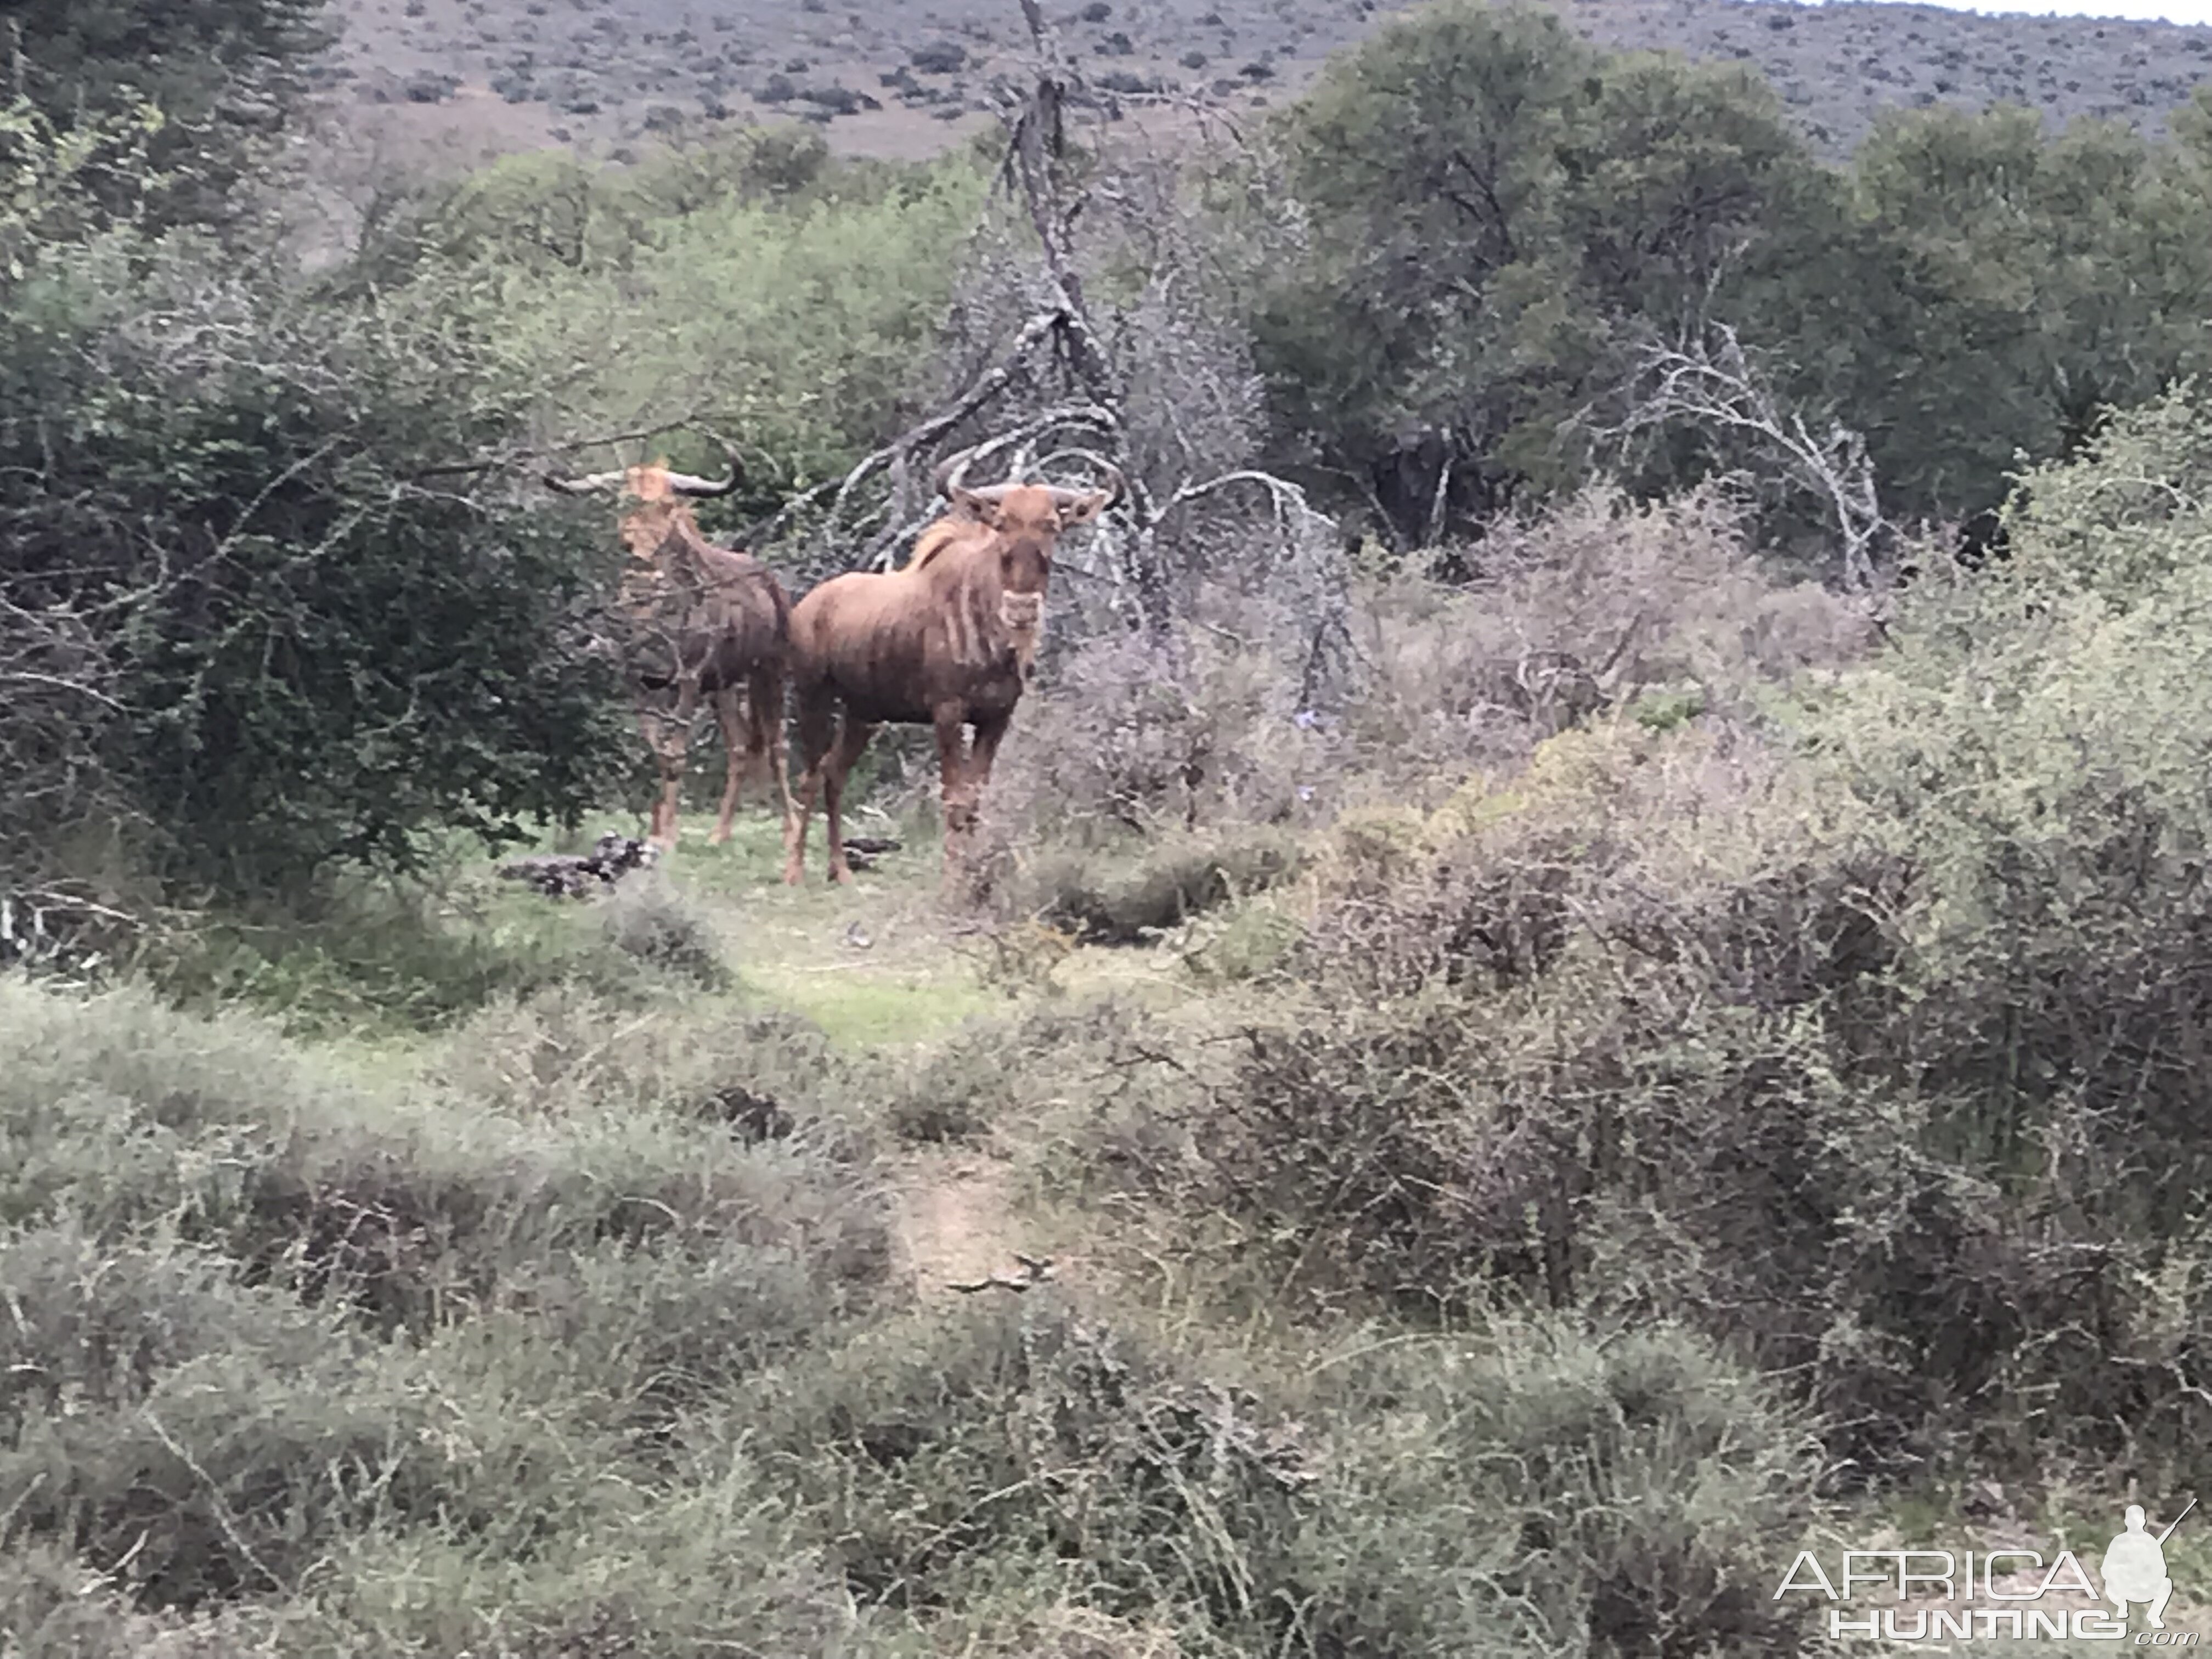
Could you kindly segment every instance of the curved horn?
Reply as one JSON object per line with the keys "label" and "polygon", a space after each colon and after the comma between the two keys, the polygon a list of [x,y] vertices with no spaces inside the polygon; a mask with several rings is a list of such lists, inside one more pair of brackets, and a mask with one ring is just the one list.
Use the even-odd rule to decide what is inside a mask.
{"label": "curved horn", "polygon": [[975,451],[971,448],[959,452],[945,459],[933,472],[933,489],[950,501],[953,489],[960,485],[967,466],[973,459]]}
{"label": "curved horn", "polygon": [[[1107,477],[1105,489],[1109,504],[1122,498],[1127,489],[1126,479],[1120,468],[1103,462]],[[1055,501],[1063,505],[1088,497],[1093,491],[1066,486],[1054,486],[1053,492]]]}
{"label": "curved horn", "polygon": [[725,444],[731,471],[726,479],[717,481],[671,471],[665,474],[667,484],[676,493],[692,497],[718,497],[732,493],[744,477],[744,469],[741,458],[734,447]]}
{"label": "curved horn", "polygon": [[625,483],[628,475],[621,470],[566,479],[558,474],[549,472],[544,475],[543,481],[549,488],[560,492],[574,495],[583,495]]}

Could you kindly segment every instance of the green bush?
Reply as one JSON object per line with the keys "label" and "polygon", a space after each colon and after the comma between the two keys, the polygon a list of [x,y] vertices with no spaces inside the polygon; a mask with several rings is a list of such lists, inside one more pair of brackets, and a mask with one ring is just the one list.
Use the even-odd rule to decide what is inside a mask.
{"label": "green bush", "polygon": [[1137,1653],[1145,1631],[1191,1656],[1521,1653],[1540,1637],[1580,1653],[1706,1652],[1781,1641],[1794,1627],[1766,1596],[1768,1553],[1812,1519],[1818,1444],[1756,1384],[1673,1328],[1596,1340],[1562,1326],[1501,1323],[1488,1338],[1429,1343],[1313,1367],[1308,1380],[1209,1376],[1183,1355],[1047,1304],[1034,1310],[963,1309],[808,1356],[696,1426],[696,1455],[717,1468],[737,1445],[752,1446],[832,1547],[830,1557],[863,1604],[928,1613],[939,1632],[1034,1626],[1047,1608],[1086,1606]]}
{"label": "green bush", "polygon": [[11,603],[0,650],[28,653],[61,681],[90,685],[71,707],[78,753],[58,752],[31,709],[0,716],[0,749],[24,779],[0,813],[0,854],[19,881],[56,873],[76,833],[121,822],[131,854],[167,879],[240,895],[297,891],[332,860],[419,866],[434,838],[454,830],[513,838],[522,816],[572,821],[623,744],[607,666],[585,647],[602,545],[479,476],[433,474],[513,442],[524,410],[515,378],[455,323],[379,304],[317,302],[185,238],[154,247],[112,239],[41,263],[0,311],[0,459],[1,595]]}
{"label": "green bush", "polygon": [[856,193],[857,168],[831,162],[827,143],[816,130],[790,125],[719,132],[705,142],[677,143],[655,149],[633,166],[596,165],[566,149],[504,155],[455,180],[416,180],[416,190],[371,237],[362,258],[363,270],[389,283],[421,274],[425,261],[444,261],[489,270],[626,271],[650,260],[670,222],[738,209],[815,202],[829,192]]}
{"label": "green bush", "polygon": [[9,1659],[258,1659],[275,1653],[249,1633],[265,1622],[236,1607],[216,1607],[191,1615],[136,1610],[109,1574],[46,1544],[15,1544],[0,1557],[0,1647]]}
{"label": "green bush", "polygon": [[183,1235],[311,1299],[336,1294],[377,1328],[425,1330],[495,1298],[514,1273],[543,1260],[618,1246],[651,1248],[696,1270],[732,1249],[756,1251],[764,1273],[803,1243],[807,1308],[822,1319],[866,1301],[888,1270],[888,1236],[877,1200],[848,1171],[860,1146],[842,1125],[751,1144],[705,1110],[705,1100],[580,1103],[571,1115],[530,1122],[428,1086],[385,1087],[336,1060],[308,1058],[270,1032],[236,1018],[208,1024],[161,1009],[135,991],[74,1003],[1,983],[0,1145],[9,1154],[0,1188],[0,1221],[40,1224],[71,1213],[107,1237],[165,1219]]}
{"label": "green bush", "polygon": [[1778,1543],[1801,1535],[1817,1515],[1818,1440],[1759,1383],[1717,1358],[1705,1342],[1674,1323],[1591,1334],[1569,1321],[1499,1324],[1486,1342],[1442,1342],[1367,1357],[1334,1370],[1321,1395],[1339,1430],[1334,1480],[1316,1490],[1314,1511],[1292,1550],[1290,1569],[1303,1592],[1298,1652],[1501,1656],[1540,1649],[1595,1656],[1795,1650],[1806,1635],[1796,1613],[1772,1601],[1770,1581]]}
{"label": "green bush", "polygon": [[[2158,404],[2118,418],[2081,461],[2030,472],[2007,515],[2012,558],[1980,575],[1929,572],[1899,606],[1899,652],[1847,684],[1808,726],[1812,738],[1922,871],[1918,902],[1899,921],[1909,948],[1913,1012],[1889,1043],[1922,1085],[1956,1098],[1962,1150],[2029,1192],[2059,1173],[2068,1190],[2112,1220],[2147,1224],[2161,1237],[2183,1225],[2208,1170],[2194,1052],[2212,1020],[2200,959],[2209,903],[2200,877],[2212,835],[2202,780],[2212,762],[2204,688],[2212,668],[2212,520],[2202,501],[2212,469],[2212,423],[2199,392],[2185,387]],[[2044,1158],[2053,1135],[2085,1161],[2051,1170]]]}
{"label": "green bush", "polygon": [[749,1139],[771,1139],[804,1132],[811,1144],[841,1158],[860,1158],[867,1149],[867,1109],[881,1090],[873,1067],[840,1053],[818,1027],[799,1017],[748,1006],[667,995],[645,1000],[612,994],[588,981],[568,980],[494,1001],[444,1034],[426,1057],[426,1074],[442,1087],[514,1117],[576,1118],[595,1111],[655,1112],[720,1124]]}
{"label": "green bush", "polygon": [[106,1245],[65,1224],[17,1234],[0,1246],[12,1317],[0,1341],[8,1385],[0,1397],[0,1476],[24,1499],[12,1508],[10,1525],[97,1559],[130,1559],[135,1591],[149,1604],[191,1606],[208,1597],[287,1589],[337,1534],[423,1502],[442,1472],[411,1444],[428,1425],[423,1401],[404,1387],[404,1362],[378,1354],[329,1310],[309,1310],[283,1293],[239,1285],[229,1265],[191,1249]]}
{"label": "green bush", "polygon": [[1200,927],[1182,954],[1183,965],[1206,982],[1227,983],[1264,978],[1283,966],[1304,936],[1304,926],[1298,915],[1267,900],[1231,904]]}
{"label": "green bush", "polygon": [[240,903],[179,920],[141,944],[131,959],[131,969],[179,1006],[207,1014],[242,1007],[276,1018],[294,1036],[414,1035],[441,1030],[500,1000],[576,985],[602,998],[637,1000],[667,984],[696,980],[677,969],[672,981],[623,946],[604,915],[581,915],[516,890],[456,880],[442,871],[421,884],[337,878],[279,903]]}
{"label": "green bush", "polygon": [[971,1020],[897,1083],[886,1106],[885,1123],[893,1133],[909,1142],[971,1141],[981,1137],[1008,1113],[1015,1093],[1009,1056],[1030,1051],[1000,1021]]}
{"label": "green bush", "polygon": [[[712,155],[660,162],[641,179],[560,159],[502,161],[447,206],[427,232],[434,247],[412,270],[407,290],[428,313],[466,315],[507,361],[534,367],[548,376],[543,391],[574,433],[659,428],[687,414],[738,442],[749,459],[747,482],[735,496],[702,510],[709,531],[779,508],[787,495],[836,476],[903,425],[921,385],[955,276],[945,258],[970,233],[982,205],[985,174],[973,161],[957,157],[882,181],[841,176],[836,188],[778,190],[750,184],[776,157],[811,155],[801,143],[766,136],[738,142],[727,161],[709,167]],[[565,250],[548,257],[533,227],[550,216],[562,226],[544,233]],[[690,462],[693,471],[720,471],[713,459]],[[820,161],[785,163],[809,173]]]}

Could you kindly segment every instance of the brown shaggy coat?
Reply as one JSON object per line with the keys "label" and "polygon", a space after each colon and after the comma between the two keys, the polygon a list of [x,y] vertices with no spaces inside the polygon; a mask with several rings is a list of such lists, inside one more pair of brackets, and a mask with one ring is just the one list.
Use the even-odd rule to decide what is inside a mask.
{"label": "brown shaggy coat", "polygon": [[547,479],[553,487],[574,494],[617,482],[635,504],[621,522],[621,535],[631,556],[616,605],[619,647],[643,734],[659,764],[662,784],[647,839],[664,849],[676,845],[679,799],[693,727],[702,699],[713,702],[726,750],[726,783],[710,845],[727,841],[744,779],[766,768],[781,797],[787,830],[793,806],[783,738],[790,606],[786,592],[765,564],[748,553],[714,546],[704,538],[684,495],[720,495],[736,485],[737,473],[720,484],[671,472],[662,462],[578,480]]}
{"label": "brown shaggy coat", "polygon": [[[1051,562],[1062,532],[1096,519],[1121,488],[1083,492],[1048,486],[1011,484],[973,491],[958,485],[950,462],[938,478],[952,511],[924,531],[908,564],[895,572],[836,575],[810,591],[793,610],[790,625],[792,679],[796,694],[802,775],[793,816],[787,820],[786,881],[802,881],[804,845],[817,783],[823,793],[831,880],[852,880],[843,847],[840,805],[845,780],[879,724],[928,725],[937,734],[949,876],[965,862],[994,759],[1037,659]],[[963,726],[974,732],[972,754],[966,750]]]}

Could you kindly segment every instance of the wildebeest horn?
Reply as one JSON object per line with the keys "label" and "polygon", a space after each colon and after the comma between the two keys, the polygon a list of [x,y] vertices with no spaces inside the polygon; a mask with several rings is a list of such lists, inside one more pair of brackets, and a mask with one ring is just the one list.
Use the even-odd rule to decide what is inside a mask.
{"label": "wildebeest horn", "polygon": [[[1109,464],[1104,464],[1108,477],[1106,492],[1109,504],[1121,498],[1126,491],[1126,481],[1120,469]],[[1056,502],[1063,506],[1087,498],[1092,491],[1062,486],[1054,486],[1052,492]]]}
{"label": "wildebeest horn", "polygon": [[933,472],[933,488],[949,501],[974,453],[973,449],[958,452],[945,459]]}
{"label": "wildebeest horn", "polygon": [[742,478],[744,471],[742,460],[735,447],[725,444],[731,470],[726,480],[715,481],[693,476],[671,472],[665,475],[669,488],[679,494],[694,497],[714,497],[727,495],[735,489]]}

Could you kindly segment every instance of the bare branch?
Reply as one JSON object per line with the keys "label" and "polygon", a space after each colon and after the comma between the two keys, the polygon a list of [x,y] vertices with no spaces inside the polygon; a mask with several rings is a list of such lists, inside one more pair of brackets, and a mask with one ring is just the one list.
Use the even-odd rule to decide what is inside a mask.
{"label": "bare branch", "polygon": [[701,426],[696,412],[647,428],[511,451],[492,457],[421,468],[406,476],[409,481],[437,477],[472,476],[532,464],[556,455],[599,447],[646,442],[672,432],[689,429],[704,432],[731,448],[726,441]]}
{"label": "bare branch", "polygon": [[879,471],[912,471],[915,461],[929,446],[986,407],[1008,384],[1016,371],[1065,320],[1059,313],[1048,312],[1032,319],[1020,331],[1002,357],[939,413],[919,422],[857,462],[842,479],[828,481],[790,499],[775,513],[746,529],[738,540],[750,547],[769,541],[802,514],[829,498],[832,526],[845,517],[852,497],[865,481]]}
{"label": "bare branch", "polygon": [[1016,1260],[1022,1264],[1024,1273],[1019,1278],[994,1273],[977,1281],[949,1281],[946,1287],[966,1295],[994,1288],[1021,1292],[1051,1279],[1054,1263],[1051,1258],[1033,1258],[1016,1253]]}
{"label": "bare branch", "polygon": [[1776,459],[1789,483],[1820,501],[1839,540],[1841,575],[1845,586],[1862,592],[1875,586],[1877,562],[1898,534],[1881,507],[1875,474],[1862,434],[1832,418],[1816,434],[1802,412],[1784,408],[1766,377],[1752,364],[1733,327],[1709,322],[1702,333],[1672,347],[1651,339],[1640,346],[1629,384],[1630,404],[1625,415],[1610,423],[1595,421],[1587,409],[1577,419],[1595,436],[1627,452],[1641,435],[1676,424],[1741,434]]}

